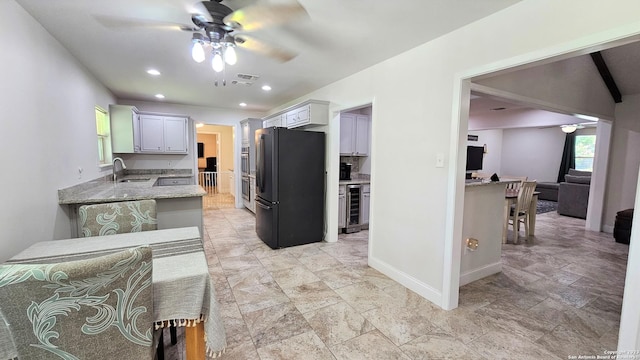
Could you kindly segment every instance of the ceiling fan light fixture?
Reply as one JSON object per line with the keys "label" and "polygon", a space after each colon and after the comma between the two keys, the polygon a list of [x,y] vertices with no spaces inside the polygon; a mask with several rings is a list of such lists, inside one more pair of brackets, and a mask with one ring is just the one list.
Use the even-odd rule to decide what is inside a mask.
{"label": "ceiling fan light fixture", "polygon": [[191,54],[194,61],[198,63],[204,62],[205,58],[205,54],[202,42],[198,41],[194,41]]}
{"label": "ceiling fan light fixture", "polygon": [[224,59],[227,64],[231,65],[235,65],[237,62],[237,56],[233,45],[227,45],[224,51]]}
{"label": "ceiling fan light fixture", "polygon": [[573,124],[574,125],[561,125],[561,129],[563,132],[568,134],[571,133],[575,132],[577,128],[577,125]]}
{"label": "ceiling fan light fixture", "polygon": [[215,51],[214,54],[212,61],[212,67],[215,72],[220,72],[224,70],[224,61],[223,61],[221,53],[219,51]]}

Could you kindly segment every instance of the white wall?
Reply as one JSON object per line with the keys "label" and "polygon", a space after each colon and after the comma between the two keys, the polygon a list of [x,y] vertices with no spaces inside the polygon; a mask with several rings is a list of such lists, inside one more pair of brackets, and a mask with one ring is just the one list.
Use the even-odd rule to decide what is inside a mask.
{"label": "white wall", "polygon": [[633,208],[636,191],[636,185],[638,181],[638,169],[640,165],[640,94],[630,96],[625,96],[622,102],[616,105],[610,153],[610,158],[605,195],[606,208],[604,213],[603,226],[611,229],[614,225],[616,213],[624,209]]}
{"label": "white wall", "polygon": [[[449,167],[451,140],[458,136],[451,133],[451,121],[457,122],[457,109],[453,107],[454,81],[456,74],[497,62],[570,42],[591,44],[583,38],[634,22],[640,32],[636,14],[640,11],[640,3],[636,1],[619,1],[611,2],[569,0],[560,3],[549,0],[525,0],[502,11],[295,100],[291,104],[310,98],[330,101],[333,114],[327,129],[330,147],[328,193],[328,228],[337,228],[337,202],[338,165],[336,133],[338,125],[334,112],[373,102],[372,137],[372,191],[370,242],[370,264],[440,305],[442,298],[446,230],[448,206],[447,190],[452,181],[448,168],[435,168],[436,153],[443,153]],[[407,170],[416,184],[409,192],[399,177],[406,178]],[[424,81],[406,81],[419,78]],[[466,119],[462,126],[467,129]],[[511,59],[510,64],[519,62]]]}
{"label": "white wall", "polygon": [[533,128],[519,129],[505,129],[503,133],[502,160],[501,167],[502,171],[502,175],[521,176],[526,176],[531,180],[536,180],[539,182],[556,182],[564,147],[565,135],[559,127],[542,129]]}
{"label": "white wall", "polygon": [[501,169],[502,153],[503,133],[503,129],[496,129],[494,130],[468,131],[468,135],[478,135],[478,141],[467,141],[467,146],[482,146],[486,145],[487,150],[483,158],[483,168],[480,172],[489,175],[496,173],[500,176],[502,173]]}
{"label": "white wall", "polygon": [[[115,101],[112,95],[22,8],[12,0],[0,1],[0,43],[4,50],[0,58],[0,103],[2,111],[2,130],[0,134],[0,150],[4,155],[0,183],[3,205],[0,209],[0,262],[4,261],[35,242],[70,237],[70,226],[66,207],[58,205],[57,190],[111,173],[111,167],[99,170],[94,107],[98,105],[105,109]],[[78,167],[83,169],[80,177]]]}

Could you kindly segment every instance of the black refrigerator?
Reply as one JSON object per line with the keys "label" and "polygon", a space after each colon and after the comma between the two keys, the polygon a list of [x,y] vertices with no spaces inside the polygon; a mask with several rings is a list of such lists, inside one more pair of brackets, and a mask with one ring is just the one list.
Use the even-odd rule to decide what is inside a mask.
{"label": "black refrigerator", "polygon": [[255,134],[256,148],[256,231],[259,238],[273,249],[288,247],[322,241],[324,228],[325,152],[325,133],[272,127],[257,130]]}

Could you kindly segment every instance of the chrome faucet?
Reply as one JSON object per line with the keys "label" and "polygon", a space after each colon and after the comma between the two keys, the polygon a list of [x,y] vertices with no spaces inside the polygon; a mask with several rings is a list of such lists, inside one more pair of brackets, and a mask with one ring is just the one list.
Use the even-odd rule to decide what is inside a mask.
{"label": "chrome faucet", "polygon": [[122,167],[122,171],[126,169],[126,166],[123,159],[119,157],[115,157],[113,160],[113,164],[112,168],[113,174],[113,180],[115,183],[117,179],[116,170],[116,166],[115,168],[116,161],[120,161]]}

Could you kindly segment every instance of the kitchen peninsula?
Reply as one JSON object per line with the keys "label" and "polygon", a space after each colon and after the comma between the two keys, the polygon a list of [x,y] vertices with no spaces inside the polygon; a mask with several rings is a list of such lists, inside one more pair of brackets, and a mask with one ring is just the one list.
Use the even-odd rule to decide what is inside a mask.
{"label": "kitchen peninsula", "polygon": [[81,205],[135,200],[154,199],[156,203],[158,229],[162,229],[197,226],[202,234],[203,219],[202,204],[202,196],[206,195],[206,191],[199,185],[194,185],[192,170],[149,170],[139,171],[133,170],[127,172],[114,183],[111,175],[63,189],[58,191],[59,205],[69,205],[69,215],[71,219],[71,235],[76,238],[79,234],[78,227],[78,209]]}
{"label": "kitchen peninsula", "polygon": [[[501,255],[503,230],[506,219],[505,210],[505,192],[506,184],[515,182],[509,181],[486,182],[482,181],[467,181],[465,188],[464,211],[462,235],[462,247],[460,277],[460,286],[464,285],[490,275],[501,272]],[[471,239],[471,244],[467,245],[467,239]]]}

